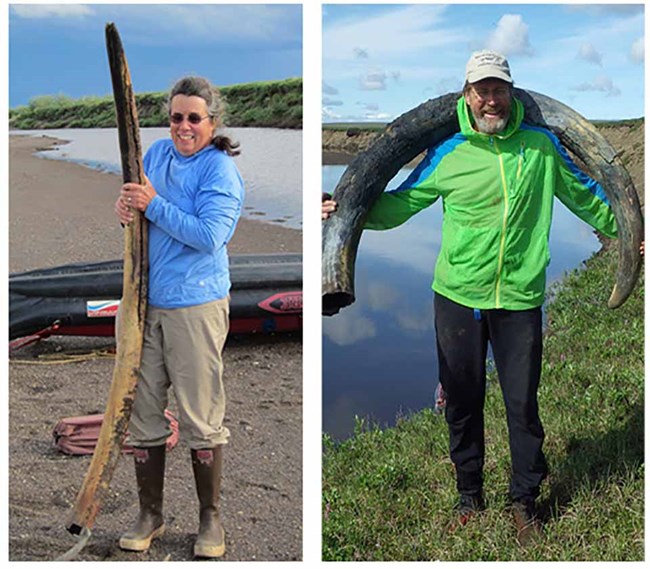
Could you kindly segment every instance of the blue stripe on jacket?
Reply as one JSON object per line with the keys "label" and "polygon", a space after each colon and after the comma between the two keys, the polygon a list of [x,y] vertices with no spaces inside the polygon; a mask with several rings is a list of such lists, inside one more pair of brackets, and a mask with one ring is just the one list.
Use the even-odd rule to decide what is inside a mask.
{"label": "blue stripe on jacket", "polygon": [[560,142],[556,135],[547,129],[540,127],[536,127],[523,123],[520,130],[529,130],[539,132],[547,136],[552,142],[557,152],[563,159],[568,168],[577,179],[583,185],[589,190],[591,194],[597,197],[607,205],[609,205],[609,201],[602,186],[596,181],[581,171],[571,159],[569,155]]}
{"label": "blue stripe on jacket", "polygon": [[459,132],[446,139],[435,146],[429,149],[426,156],[411,173],[404,182],[392,191],[397,192],[414,188],[427,179],[438,166],[442,159],[453,151],[459,145],[468,140],[465,136]]}

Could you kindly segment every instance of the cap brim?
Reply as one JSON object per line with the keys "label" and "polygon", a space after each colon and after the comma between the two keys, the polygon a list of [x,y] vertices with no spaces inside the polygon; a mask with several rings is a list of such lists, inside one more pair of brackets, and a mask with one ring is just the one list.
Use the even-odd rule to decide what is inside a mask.
{"label": "cap brim", "polygon": [[485,79],[491,78],[495,79],[499,79],[512,84],[513,82],[512,78],[505,73],[493,70],[480,70],[468,74],[466,78],[468,83],[472,84]]}

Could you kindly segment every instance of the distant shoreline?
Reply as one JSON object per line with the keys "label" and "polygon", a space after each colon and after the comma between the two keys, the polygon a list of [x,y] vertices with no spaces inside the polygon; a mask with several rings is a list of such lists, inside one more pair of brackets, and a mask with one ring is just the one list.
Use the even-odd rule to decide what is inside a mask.
{"label": "distant shoreline", "polygon": [[[219,91],[225,103],[225,111],[221,121],[228,127],[262,127],[296,129],[302,128],[302,78],[291,78],[283,80],[246,83],[220,87]],[[45,95],[32,99],[28,105],[19,106],[9,110],[9,129],[107,128],[116,126],[113,96],[72,98],[61,95]],[[141,127],[167,126],[168,118],[165,108],[168,92],[135,93],[139,123]]]}
{"label": "distant shoreline", "polygon": [[355,155],[342,152],[330,151],[325,151],[325,149],[322,153],[322,165],[347,165],[351,162]]}
{"label": "distant shoreline", "polygon": [[[383,129],[380,124],[374,123],[364,126],[363,123],[336,123],[322,125],[322,165],[348,165],[358,153],[367,149],[378,136],[382,133]],[[635,119],[625,119],[618,121],[592,121],[598,129],[607,138],[608,133],[623,132],[627,129],[634,131],[639,127],[644,128],[644,117]],[[425,154],[421,154],[405,166],[414,168]]]}

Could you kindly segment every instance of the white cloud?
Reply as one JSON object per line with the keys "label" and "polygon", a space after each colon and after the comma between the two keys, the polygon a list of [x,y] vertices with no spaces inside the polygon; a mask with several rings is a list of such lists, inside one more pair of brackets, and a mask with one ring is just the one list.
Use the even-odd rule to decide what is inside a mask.
{"label": "white cloud", "polygon": [[376,121],[377,122],[384,122],[392,120],[394,117],[388,113],[384,112],[376,112],[366,111],[363,116],[363,120],[372,122]]}
{"label": "white cloud", "polygon": [[322,84],[322,90],[323,94],[330,95],[336,95],[340,92],[336,88],[324,82]]}
{"label": "white cloud", "polygon": [[[360,101],[356,101],[354,106],[361,107],[361,114],[347,115],[339,118],[349,121],[358,122],[383,122],[392,120],[393,117],[388,113],[380,111],[380,106],[376,103],[368,103]],[[370,288],[367,292],[371,298],[377,295],[379,290]],[[387,292],[382,290],[382,293]],[[386,303],[384,299],[384,304]]]}
{"label": "white cloud", "polygon": [[342,318],[334,318],[328,321],[328,325],[323,327],[323,333],[334,343],[341,346],[353,344],[364,339],[373,337],[377,334],[377,330],[373,321],[362,315],[352,318],[346,320]]}
{"label": "white cloud", "polygon": [[[286,34],[288,21],[292,22],[299,15],[294,6],[243,4],[236,5],[202,4],[187,5],[177,4],[157,5],[124,5],[125,16],[130,16],[137,20],[144,30],[150,29],[155,31],[156,36],[165,35],[173,37],[179,36],[179,41],[187,41],[186,34],[204,39],[233,38],[248,38],[256,40],[276,40]],[[168,36],[165,41],[170,41]]]}
{"label": "white cloud", "polygon": [[529,27],[523,20],[522,15],[510,14],[505,14],[499,21],[496,28],[488,37],[486,43],[487,47],[508,56],[517,55],[532,55],[533,51],[529,39]]}
{"label": "white cloud", "polygon": [[389,122],[395,118],[395,117],[385,112],[374,111],[366,109],[366,110],[359,114],[344,114],[336,112],[334,109],[324,106],[321,112],[322,122],[352,122],[356,123],[363,122]]}
{"label": "white cloud", "polygon": [[381,311],[390,312],[395,306],[400,297],[398,290],[392,285],[382,282],[374,282],[372,281],[367,284],[367,289],[365,292],[365,297],[369,308],[373,311]]}
{"label": "white cloud", "polygon": [[90,6],[79,4],[13,4],[10,8],[13,14],[21,18],[30,19],[67,18],[81,18],[94,15],[94,11]]}
{"label": "white cloud", "polygon": [[328,97],[324,97],[322,101],[322,104],[327,107],[332,106],[341,106],[343,105],[343,101],[336,99],[332,99]]}
{"label": "white cloud", "polygon": [[[580,38],[584,41],[589,41],[598,45],[611,47],[617,43],[624,34],[633,33],[637,34],[639,29],[643,30],[644,20],[644,15],[642,10],[639,14],[635,11],[624,11],[620,12],[612,11],[611,17],[601,17],[594,21],[586,19],[583,26],[575,30],[570,39],[576,39]],[[585,6],[586,11],[589,7]]]}
{"label": "white cloud", "polygon": [[631,60],[635,63],[644,63],[644,35],[638,39],[632,44],[630,52],[630,56]]}
{"label": "white cloud", "polygon": [[597,51],[594,46],[590,43],[583,43],[580,47],[577,56],[577,58],[597,65],[602,67],[602,54]]}
{"label": "white cloud", "polygon": [[51,19],[62,25],[77,25],[91,17],[98,22],[115,21],[123,39],[143,45],[177,44],[186,46],[190,43],[212,43],[217,41],[234,39],[278,43],[286,43],[287,38],[300,38],[296,32],[301,26],[301,14],[296,5],[220,4],[93,4],[89,6],[80,4],[16,4],[11,7],[14,17]]}
{"label": "white cloud", "polygon": [[350,61],[350,46],[363,45],[366,52],[372,54],[373,59],[384,61],[388,58],[400,58],[404,53],[425,52],[443,46],[458,46],[467,39],[465,30],[443,27],[443,17],[449,7],[442,5],[413,5],[389,10],[376,15],[365,14],[362,18],[348,19],[326,26],[323,30],[323,52],[329,61]]}
{"label": "white cloud", "polygon": [[631,15],[643,14],[644,8],[642,4],[581,4],[575,4],[571,5],[566,5],[565,8],[571,11],[583,11],[595,15],[606,15],[608,14],[626,16]]}
{"label": "white cloud", "polygon": [[583,92],[591,91],[602,92],[607,96],[619,96],[621,93],[620,89],[616,87],[611,78],[604,75],[600,75],[590,82],[585,82],[571,88],[573,90]]}
{"label": "white cloud", "polygon": [[328,107],[323,107],[321,112],[323,121],[338,121],[342,119],[342,115],[339,113],[337,113]]}
{"label": "white cloud", "polygon": [[431,313],[424,311],[418,313],[406,311],[401,311],[396,314],[395,318],[398,325],[402,330],[416,332],[426,332],[434,329],[433,319]]}
{"label": "white cloud", "polygon": [[375,103],[365,103],[357,100],[356,105],[361,106],[364,110],[371,111],[378,111],[380,106]]}
{"label": "white cloud", "polygon": [[386,81],[387,77],[386,72],[379,70],[374,70],[366,73],[359,78],[359,88],[362,90],[386,90]]}

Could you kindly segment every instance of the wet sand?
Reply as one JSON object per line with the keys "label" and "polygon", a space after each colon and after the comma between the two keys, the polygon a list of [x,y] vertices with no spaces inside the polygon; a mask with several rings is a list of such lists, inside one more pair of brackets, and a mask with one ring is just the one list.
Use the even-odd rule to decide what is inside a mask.
{"label": "wet sand", "polygon": [[[229,339],[224,353],[226,390],[228,398],[226,423],[232,434],[224,453],[222,513],[226,532],[226,561],[285,561],[302,559],[302,340],[301,334]],[[72,546],[75,540],[65,531],[66,522],[91,458],[67,457],[53,448],[52,429],[61,418],[103,411],[112,375],[113,359],[97,356],[115,345],[111,339],[54,337],[12,352],[9,365],[9,560],[53,560]],[[54,139],[11,136],[9,146],[9,273],[70,263],[116,259],[122,257],[122,230],[112,211],[121,180],[117,175],[101,173],[78,165],[35,157],[34,151],[49,147]],[[180,561],[192,559],[192,546],[198,526],[197,506],[188,448],[183,441],[168,454],[165,496],[166,533],[146,554],[124,553],[116,545],[122,531],[137,515],[137,497],[131,457],[120,460],[89,544],[77,558],[90,561],[163,560]],[[302,232],[242,218],[229,248],[230,254],[301,252]],[[60,363],[72,351],[85,354],[76,362]],[[173,397],[169,408],[174,411]]]}

